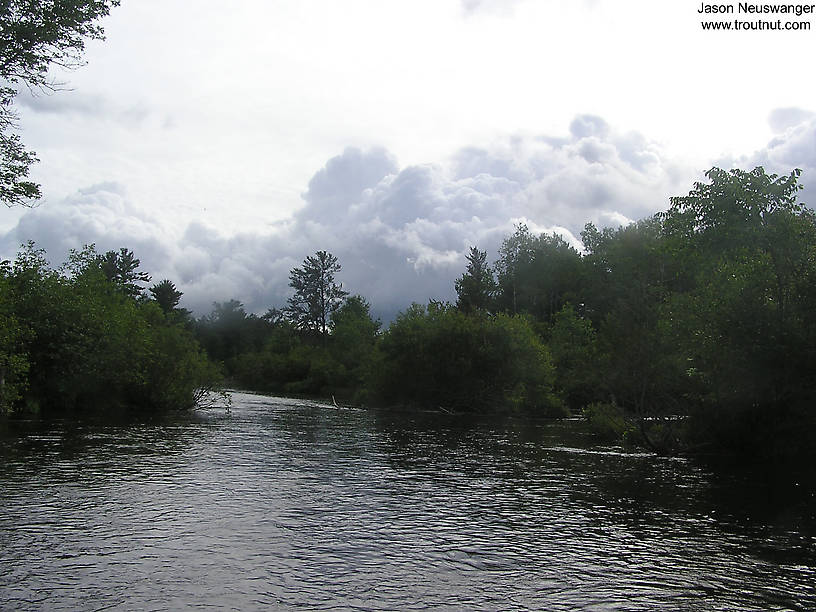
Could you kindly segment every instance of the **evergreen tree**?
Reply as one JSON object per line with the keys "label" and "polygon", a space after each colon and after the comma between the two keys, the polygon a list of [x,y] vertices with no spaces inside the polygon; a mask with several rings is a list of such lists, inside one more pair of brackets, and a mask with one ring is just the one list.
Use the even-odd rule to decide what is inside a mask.
{"label": "evergreen tree", "polygon": [[290,285],[295,291],[294,295],[288,300],[287,313],[298,328],[318,332],[325,338],[328,334],[332,314],[339,306],[348,293],[342,289],[342,284],[335,283],[335,275],[342,269],[336,257],[325,251],[319,251],[313,256],[307,256],[300,268],[294,268],[290,273]]}
{"label": "evergreen tree", "polygon": [[150,288],[149,292],[165,314],[169,314],[175,310],[183,293],[177,290],[174,284],[169,279],[164,279],[159,283]]}
{"label": "evergreen tree", "polygon": [[496,289],[496,284],[492,272],[486,262],[487,255],[486,251],[481,251],[472,246],[470,252],[466,257],[468,264],[466,272],[455,282],[455,288],[458,296],[457,308],[466,314],[475,311],[491,311],[493,307],[493,302]]}
{"label": "evergreen tree", "polygon": [[117,286],[128,296],[135,298],[141,294],[142,289],[137,283],[150,282],[151,278],[149,274],[137,271],[141,263],[131,250],[122,247],[118,252],[112,250],[99,257],[98,262],[101,269],[107,280]]}

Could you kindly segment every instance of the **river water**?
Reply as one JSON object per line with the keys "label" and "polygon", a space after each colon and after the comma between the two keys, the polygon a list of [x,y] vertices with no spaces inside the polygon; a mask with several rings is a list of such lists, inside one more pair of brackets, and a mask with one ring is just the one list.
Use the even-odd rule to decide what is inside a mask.
{"label": "river water", "polygon": [[0,439],[0,610],[174,610],[178,609],[455,610],[816,610],[816,504],[812,482],[726,468],[713,471],[688,461],[594,446],[577,421],[477,420],[445,414],[400,414],[337,408],[312,402],[235,393],[232,414],[217,410],[181,419],[135,424],[71,423],[23,423],[6,428]]}

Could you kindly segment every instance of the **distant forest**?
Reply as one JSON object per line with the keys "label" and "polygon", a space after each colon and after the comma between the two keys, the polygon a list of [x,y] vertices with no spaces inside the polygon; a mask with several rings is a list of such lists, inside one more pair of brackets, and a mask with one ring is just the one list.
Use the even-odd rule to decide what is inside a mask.
{"label": "distant forest", "polygon": [[477,245],[470,249],[463,274],[455,281],[457,303],[411,304],[384,330],[364,296],[347,294],[338,279],[342,264],[327,251],[318,251],[289,273],[293,294],[287,304],[258,315],[246,312],[238,300],[215,304],[211,314],[197,319],[178,305],[182,295],[169,279],[153,285],[128,249],[99,254],[92,246],[71,254],[64,265],[54,271],[32,243],[0,268],[0,405],[5,413],[136,412],[184,409],[221,384],[263,392],[323,397],[357,405],[450,412],[497,412],[552,417],[583,414],[599,437],[671,453],[729,453],[776,461],[816,456],[816,214],[797,201],[799,170],[781,178],[758,168],[750,171],[711,169],[687,196],[672,198],[669,210],[624,227],[599,229],[588,223],[582,233],[583,253],[556,235],[535,235],[523,224],[505,238],[493,265]]}

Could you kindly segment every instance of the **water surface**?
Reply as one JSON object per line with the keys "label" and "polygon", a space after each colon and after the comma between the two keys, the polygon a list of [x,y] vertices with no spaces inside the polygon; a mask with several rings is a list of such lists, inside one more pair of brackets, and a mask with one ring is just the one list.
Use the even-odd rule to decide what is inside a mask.
{"label": "water surface", "polygon": [[578,422],[473,419],[445,414],[399,414],[334,408],[320,403],[236,394],[232,414],[216,411],[190,418],[116,426],[99,422],[19,424],[0,436],[0,610],[334,609],[637,610],[816,610],[816,516],[812,485],[798,476],[705,468],[688,461],[594,446]]}

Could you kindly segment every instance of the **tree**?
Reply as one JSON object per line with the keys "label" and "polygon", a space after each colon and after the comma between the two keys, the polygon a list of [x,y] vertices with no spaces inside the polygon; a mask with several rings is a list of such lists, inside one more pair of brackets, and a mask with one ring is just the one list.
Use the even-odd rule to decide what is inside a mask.
{"label": "tree", "polygon": [[119,0],[5,0],[0,3],[0,79],[5,83],[0,88],[0,201],[9,206],[26,205],[40,196],[39,186],[27,179],[30,166],[37,161],[36,154],[25,149],[18,135],[8,133],[15,125],[16,115],[12,107],[20,83],[31,89],[54,90],[56,86],[49,78],[48,71],[51,66],[74,68],[81,65],[85,41],[104,38],[104,32],[97,20],[109,14],[111,8],[119,4]]}
{"label": "tree", "polygon": [[466,257],[468,263],[466,271],[455,283],[455,288],[458,296],[457,308],[463,312],[467,313],[478,310],[485,311],[492,311],[493,301],[496,289],[496,284],[492,272],[486,262],[487,255],[486,251],[481,251],[472,246],[470,252]]}
{"label": "tree", "polygon": [[816,215],[797,201],[799,170],[778,177],[759,167],[751,171],[713,169],[706,173],[709,183],[697,183],[687,197],[672,198],[672,206],[663,216],[666,239],[685,269],[685,279],[671,301],[671,324],[678,348],[684,352],[689,378],[698,387],[692,430],[700,443],[713,443],[752,455],[787,456],[816,452],[815,417],[812,407],[816,392],[816,302]]}
{"label": "tree", "polygon": [[567,304],[555,315],[548,342],[556,372],[556,383],[568,407],[576,412],[597,398],[601,390],[598,380],[599,366],[597,334],[590,321],[579,316],[571,304]]}
{"label": "tree", "polygon": [[372,317],[369,303],[361,296],[355,295],[348,298],[332,315],[333,328],[331,341],[331,353],[334,360],[344,367],[344,378],[342,386],[347,388],[357,395],[356,399],[362,399],[360,391],[366,382],[371,378],[374,368],[376,343],[379,336],[381,321]]}
{"label": "tree", "polygon": [[496,274],[499,288],[498,295],[500,308],[505,312],[513,314],[520,312],[519,303],[520,299],[519,276],[519,269],[532,260],[535,239],[526,224],[516,225],[516,231],[504,240],[499,251],[499,259],[496,264]]}
{"label": "tree", "polygon": [[339,306],[348,293],[342,289],[342,284],[335,283],[335,275],[342,269],[336,257],[325,251],[319,251],[313,256],[307,256],[301,268],[294,268],[290,273],[290,285],[296,292],[288,301],[287,313],[298,328],[318,332],[325,339],[329,331],[331,315]]}
{"label": "tree", "polygon": [[21,251],[12,265],[0,263],[0,377],[0,412],[7,410],[47,411],[55,414],[68,411],[160,411],[190,407],[200,396],[200,389],[211,386],[217,380],[217,372],[207,360],[189,330],[165,317],[156,303],[131,299],[107,280],[96,262],[98,257],[90,246],[72,254],[69,262],[56,271],[50,267],[44,252],[30,243]]}
{"label": "tree", "polygon": [[340,349],[343,353],[342,357],[352,357],[359,352],[364,352],[358,345],[365,345],[369,348],[373,345],[381,327],[380,319],[374,319],[371,314],[371,307],[367,300],[358,294],[350,297],[337,309],[332,314],[333,334],[333,342],[336,348]]}
{"label": "tree", "polygon": [[660,218],[652,217],[614,230],[607,228],[600,232],[590,223],[581,234],[587,253],[583,260],[587,282],[585,311],[597,330],[598,347],[602,355],[598,367],[599,383],[618,404],[637,417],[650,419],[663,414],[678,414],[678,402],[682,396],[676,387],[683,379],[676,345],[667,329],[666,303],[669,291],[666,278],[670,276]]}
{"label": "tree", "polygon": [[169,314],[175,310],[183,293],[177,290],[174,284],[169,279],[164,279],[159,283],[152,286],[149,290],[154,299],[165,314]]}
{"label": "tree", "polygon": [[111,250],[98,258],[99,265],[106,279],[118,287],[128,296],[135,298],[141,294],[142,289],[137,283],[150,282],[151,278],[149,274],[137,271],[141,263],[131,250],[123,247],[118,252]]}
{"label": "tree", "polygon": [[508,313],[524,313],[532,315],[537,321],[550,323],[553,317],[567,302],[580,303],[578,298],[581,288],[581,256],[560,234],[533,235],[525,224],[520,224],[512,235],[506,237],[500,248],[496,268],[498,284],[496,299],[498,310]]}
{"label": "tree", "polygon": [[29,369],[29,359],[25,349],[26,334],[24,326],[15,314],[15,304],[12,291],[13,287],[11,280],[12,268],[9,262],[5,261],[0,264],[0,415],[12,410],[17,402],[21,399],[28,381],[27,376]]}

